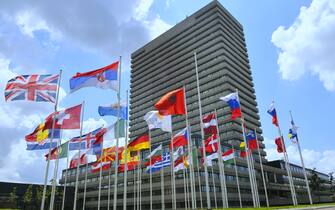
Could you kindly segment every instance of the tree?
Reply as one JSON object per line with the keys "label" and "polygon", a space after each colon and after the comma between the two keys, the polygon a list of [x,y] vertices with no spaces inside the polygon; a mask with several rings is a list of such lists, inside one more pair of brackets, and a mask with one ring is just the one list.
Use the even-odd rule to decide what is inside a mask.
{"label": "tree", "polygon": [[319,201],[320,199],[320,193],[316,193],[320,191],[321,185],[321,181],[317,173],[316,172],[316,168],[312,168],[314,169],[311,172],[311,177],[309,178],[310,182],[310,187],[313,194],[315,195],[319,194]]}
{"label": "tree", "polygon": [[23,199],[25,206],[30,206],[30,205],[32,201],[33,194],[32,193],[32,185],[29,185],[25,192],[23,196]]}
{"label": "tree", "polygon": [[17,188],[15,187],[13,187],[12,191],[9,195],[9,201],[13,203],[15,206],[16,208],[17,206],[17,202],[18,198],[17,193]]}
{"label": "tree", "polygon": [[329,172],[329,178],[330,190],[331,192],[335,192],[334,179],[333,175],[334,173],[335,172],[331,172],[330,174]]}

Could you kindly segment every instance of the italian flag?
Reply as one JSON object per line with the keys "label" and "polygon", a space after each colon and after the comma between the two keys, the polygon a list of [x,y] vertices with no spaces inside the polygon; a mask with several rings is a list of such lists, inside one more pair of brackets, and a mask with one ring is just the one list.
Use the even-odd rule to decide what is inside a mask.
{"label": "italian flag", "polygon": [[233,163],[234,154],[234,150],[232,149],[231,149],[227,151],[222,154],[222,158],[225,164],[228,164]]}

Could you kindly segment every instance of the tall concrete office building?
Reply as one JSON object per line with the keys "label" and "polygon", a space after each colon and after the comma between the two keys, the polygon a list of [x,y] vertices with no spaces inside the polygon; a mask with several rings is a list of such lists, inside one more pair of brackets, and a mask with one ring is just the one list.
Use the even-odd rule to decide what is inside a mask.
{"label": "tall concrete office building", "polygon": [[[213,1],[206,6],[176,25],[166,32],[134,52],[131,57],[130,134],[131,140],[149,130],[143,117],[146,113],[154,109],[154,105],[165,93],[178,88],[185,87],[188,113],[188,119],[190,123],[192,140],[199,144],[200,125],[194,53],[196,53],[199,76],[202,110],[203,114],[208,114],[217,109],[221,141],[224,149],[234,147],[238,149],[240,143],[243,139],[240,120],[230,120],[231,113],[227,104],[218,98],[238,90],[244,118],[248,129],[256,129],[258,134],[258,140],[263,141],[256,99],[242,25],[217,1]],[[155,129],[152,133],[152,147],[161,143],[167,147],[170,141],[170,134]],[[173,135],[185,127],[185,116],[173,116]],[[237,196],[233,196],[229,201],[233,204],[237,204]],[[234,185],[227,191],[236,193]],[[262,156],[267,155],[262,150]],[[233,176],[235,173],[227,174]],[[265,146],[261,144],[261,149]]]}

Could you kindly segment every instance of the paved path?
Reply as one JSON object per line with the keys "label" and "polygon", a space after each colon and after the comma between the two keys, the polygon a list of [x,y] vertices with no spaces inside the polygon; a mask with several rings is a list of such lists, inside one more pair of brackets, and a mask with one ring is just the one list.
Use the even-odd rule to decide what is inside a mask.
{"label": "paved path", "polygon": [[309,207],[299,208],[283,209],[281,210],[335,210],[335,206],[318,206],[316,207]]}

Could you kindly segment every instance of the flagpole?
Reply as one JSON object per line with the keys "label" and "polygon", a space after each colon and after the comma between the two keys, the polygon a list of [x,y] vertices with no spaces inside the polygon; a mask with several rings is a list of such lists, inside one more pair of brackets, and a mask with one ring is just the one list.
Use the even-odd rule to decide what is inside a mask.
{"label": "flagpole", "polygon": [[75,193],[74,197],[74,201],[73,210],[76,210],[77,199],[78,189],[79,170],[80,163],[80,159],[81,153],[80,155],[81,150],[82,136],[83,125],[84,111],[85,101],[83,101],[82,104],[81,117],[80,136],[80,140],[78,156],[77,161],[76,178]]}
{"label": "flagpole", "polygon": [[221,191],[222,199],[222,203],[224,208],[228,208],[229,205],[228,200],[226,182],[225,176],[224,165],[222,159],[222,150],[220,134],[218,123],[217,110],[215,109],[214,111],[216,123],[216,127],[218,140],[218,153],[219,153],[218,158],[220,177]]}
{"label": "flagpole", "polygon": [[[41,210],[44,210],[45,202],[46,192],[48,177],[49,167],[50,163],[50,159],[48,158],[46,166],[44,182],[43,192],[41,204]],[[59,96],[60,82],[61,80],[62,70],[60,70],[59,75],[58,83],[57,88],[55,104],[54,108],[54,112],[57,112]],[[50,157],[51,150],[54,136],[55,120],[55,116],[53,116],[52,123],[52,130],[50,141],[49,149],[48,153],[48,157]]]}
{"label": "flagpole", "polygon": [[142,165],[141,156],[141,152],[139,152],[140,163],[139,180],[140,180],[139,183],[139,210],[143,209],[142,208],[142,202],[141,198],[142,192]]}
{"label": "flagpole", "polygon": [[[150,210],[152,210],[152,169],[150,168],[149,172],[149,180],[150,196]],[[152,148],[151,143],[151,134],[150,129],[148,129],[149,143],[150,144],[149,149],[149,154],[151,155]],[[152,164],[151,157],[150,155],[149,162],[150,167],[153,165]]]}
{"label": "flagpole", "polygon": [[183,173],[183,181],[184,193],[184,197],[185,209],[187,209],[188,208],[187,203],[187,198],[186,187],[186,183],[185,172],[186,168],[184,162],[184,156],[183,158],[183,162],[184,166]]}
{"label": "flagpole", "polygon": [[[185,176],[186,182],[186,186],[187,200],[187,205],[189,209],[191,205],[190,204],[190,197],[189,192],[190,188],[189,187],[189,183],[190,177],[188,176],[187,167],[186,170]],[[189,170],[190,172],[190,168],[188,168]]]}
{"label": "flagpole", "polygon": [[[160,172],[161,178],[161,209],[164,210],[165,210],[165,197],[164,193],[165,195],[164,188],[164,167],[162,167]],[[161,151],[162,163],[163,161],[163,147]]]}
{"label": "flagpole", "polygon": [[[185,118],[187,131],[188,145],[187,143],[188,151],[192,158],[192,152],[193,154],[192,148],[191,150],[193,143],[191,137],[191,131],[189,127],[188,114],[187,104],[186,95],[186,87],[184,84],[183,88],[184,96],[184,104],[185,114],[186,112]],[[192,209],[196,209],[197,207],[195,197],[195,185],[193,185],[195,177],[194,176],[194,168],[193,164],[191,164],[190,171],[190,180],[192,184],[191,187],[191,195],[192,205]]]}
{"label": "flagpole", "polygon": [[[279,125],[279,121],[277,116],[278,123],[276,124],[278,124],[277,129],[278,127],[278,133],[280,137],[281,143],[283,147],[283,151],[285,164],[288,176],[289,183],[290,187],[291,193],[293,204],[295,207],[297,204],[297,202],[295,192],[294,184],[292,178],[292,176],[290,168],[291,168],[289,164],[288,155],[287,155],[285,143],[282,134],[281,129]],[[273,103],[274,105],[274,100]]]}
{"label": "flagpole", "polygon": [[101,189],[102,175],[102,161],[103,149],[103,145],[104,141],[102,141],[101,143],[101,147],[100,160],[101,158],[100,163],[99,176],[99,180],[98,195],[98,210],[100,210],[101,193]]}
{"label": "flagpole", "polygon": [[[197,59],[196,52],[194,52],[195,65],[196,73],[197,88],[198,102],[199,109],[200,127],[202,139],[202,148],[204,156],[205,158],[206,154],[204,140],[203,122],[202,117],[202,111],[201,100],[200,91],[199,80],[197,63]],[[210,200],[209,187],[208,177],[207,162],[205,161],[204,160],[205,177],[206,189],[207,205],[207,209],[211,209],[211,204]]]}
{"label": "flagpole", "polygon": [[260,154],[260,149],[258,139],[257,133],[255,128],[254,130],[256,137],[257,147],[259,159],[260,163],[261,171],[263,182],[264,190],[265,194],[266,202],[267,207],[269,207],[269,202],[268,198],[267,189],[265,177],[264,172],[262,160],[262,158]]}
{"label": "flagpole", "polygon": [[[139,194],[140,190],[140,173],[141,167],[141,163],[140,161],[139,166],[137,172],[137,190],[136,188],[137,192],[137,198],[136,203],[137,201],[137,208],[135,209],[139,210],[139,202],[140,192]],[[139,158],[139,162],[140,160],[140,151],[138,151],[137,154]]]}
{"label": "flagpole", "polygon": [[[67,155],[66,165],[65,178],[63,191],[62,204],[61,210],[64,210],[65,201],[66,189],[67,182],[68,170],[68,164],[69,156],[67,152]],[[69,149],[69,145],[68,143],[67,151],[68,153]]]}
{"label": "flagpole", "polygon": [[[55,196],[55,192],[57,179],[58,170],[59,160],[59,149],[57,149],[58,151],[56,155],[57,156],[56,158],[54,172],[52,187],[51,196],[50,201],[49,210],[53,210]],[[62,130],[60,130],[60,138],[58,142],[57,143],[57,148],[59,145],[59,147],[61,146]],[[49,155],[48,158],[51,158]]]}
{"label": "flagpole", "polygon": [[86,160],[85,173],[84,189],[83,202],[83,210],[85,210],[86,199],[86,195],[87,181],[88,167],[88,160]]}
{"label": "flagpole", "polygon": [[[300,142],[299,142],[297,134],[296,135],[296,139],[298,148],[301,161],[302,169],[303,167],[304,177],[305,181],[308,194],[310,203],[312,206],[313,202],[309,186],[309,184],[306,171],[303,158],[300,145]],[[292,117],[292,113],[290,110],[290,114],[292,125],[293,126],[294,126],[293,115]]]}
{"label": "flagpole", "polygon": [[119,78],[118,91],[117,96],[118,104],[117,129],[118,135],[116,139],[116,150],[115,161],[115,165],[114,188],[114,196],[113,205],[113,209],[116,210],[117,206],[117,194],[118,176],[118,153],[119,141],[120,131],[119,133],[120,127],[119,123],[120,115],[120,99],[121,81],[121,55],[119,58]]}
{"label": "flagpole", "polygon": [[255,162],[253,157],[253,153],[251,149],[249,150],[250,152],[250,159],[252,174],[254,185],[255,195],[257,206],[258,207],[260,207],[260,202],[259,197],[258,186],[256,177]]}
{"label": "flagpole", "polygon": [[[107,198],[107,209],[109,210],[110,208],[110,194],[111,188],[110,190],[111,182],[111,177],[110,179],[111,175],[112,161],[109,163],[111,164],[108,171],[108,191],[107,195],[108,193]],[[115,154],[118,155],[118,151],[116,150]]]}
{"label": "flagpole", "polygon": [[235,154],[235,150],[232,144],[232,148],[234,153],[234,160],[233,158],[234,162],[234,166],[236,179],[237,183],[237,187],[239,198],[240,209],[241,207],[242,209],[242,202],[240,188],[238,173],[237,168]]}
{"label": "flagpole", "polygon": [[195,151],[196,151],[197,166],[198,180],[199,187],[197,188],[199,188],[200,204],[201,209],[203,209],[203,205],[202,194],[201,186],[200,171],[199,167],[198,154],[198,149],[197,147]]}
{"label": "flagpole", "polygon": [[217,209],[218,207],[217,202],[216,187],[215,183],[214,174],[213,166],[211,167],[212,175],[213,187],[214,191],[213,189],[214,193],[215,208]]}
{"label": "flagpole", "polygon": [[129,123],[128,102],[128,89],[126,92],[126,109],[127,107],[126,114],[126,128],[125,135],[126,133],[125,140],[125,144],[124,148],[125,154],[125,160],[124,177],[124,188],[123,205],[123,210],[127,210],[127,188],[128,182],[127,178],[128,162],[127,157],[128,159],[128,153],[127,149],[128,143],[128,129]]}
{"label": "flagpole", "polygon": [[170,155],[172,164],[170,165],[172,165],[171,169],[172,177],[171,175],[172,181],[172,209],[175,210],[176,210],[176,193],[175,188],[176,188],[175,184],[175,180],[174,165],[174,149],[173,140],[172,131],[171,133],[171,150]]}
{"label": "flagpole", "polygon": [[134,210],[136,210],[136,197],[137,193],[136,191],[137,185],[136,174],[138,170],[139,164],[137,167],[137,170],[134,170],[133,173],[133,200]]}

